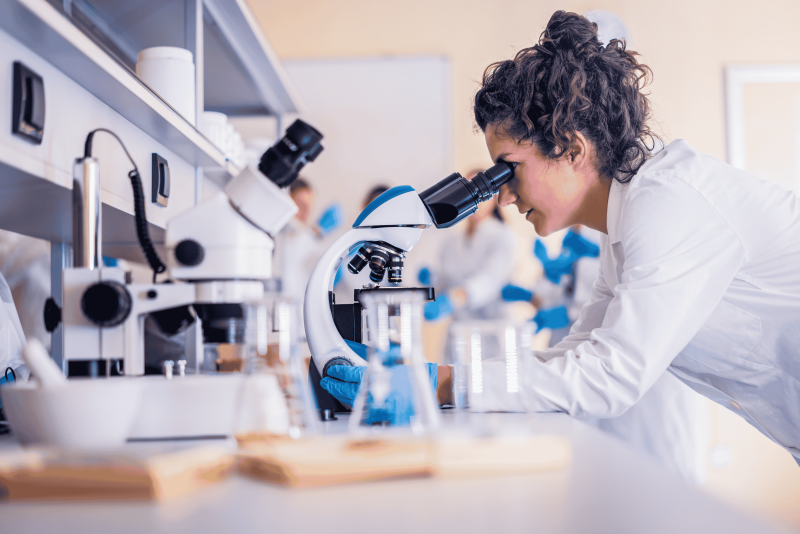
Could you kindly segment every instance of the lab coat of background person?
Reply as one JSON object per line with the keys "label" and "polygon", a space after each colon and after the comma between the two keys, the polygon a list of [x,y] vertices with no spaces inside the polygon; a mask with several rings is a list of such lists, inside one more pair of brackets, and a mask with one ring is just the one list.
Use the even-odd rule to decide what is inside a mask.
{"label": "lab coat of background person", "polygon": [[[436,274],[426,282],[424,273],[421,282],[434,284],[437,294],[437,300],[426,304],[425,314],[427,319],[439,319],[451,315],[455,321],[472,320],[492,320],[505,318],[504,304],[501,298],[501,291],[510,279],[515,261],[515,240],[513,232],[505,224],[495,202],[484,202],[479,205],[477,211],[462,222],[463,232],[457,232],[443,241],[438,260],[438,266],[432,270]],[[483,169],[476,169],[465,175],[469,181]]]}
{"label": "lab coat of background person", "polygon": [[0,272],[5,278],[14,298],[19,319],[23,331],[27,337],[39,339],[49,350],[51,338],[44,325],[43,312],[46,299],[51,296],[50,281],[50,246],[49,242],[6,231],[0,229]]}
{"label": "lab coat of background person", "polygon": [[553,348],[535,354],[522,380],[529,408],[535,411],[564,411],[579,417],[616,417],[638,402],[667,370],[696,391],[736,413],[800,461],[800,328],[800,199],[792,193],[696,151],[679,139],[650,158],[649,102],[642,89],[650,73],[619,41],[602,48],[591,22],[577,15],[556,11],[536,45],[488,68],[475,99],[475,115],[493,159],[516,163],[515,178],[499,190],[500,205],[514,204],[541,236],[580,223],[602,232],[599,274],[590,298],[568,336]]}
{"label": "lab coat of background person", "polygon": [[293,300],[302,311],[306,287],[315,266],[325,249],[323,238],[338,227],[341,221],[340,208],[336,205],[329,206],[316,223],[311,222],[310,218],[314,200],[314,192],[310,184],[302,178],[298,178],[290,186],[290,195],[299,210],[277,236],[273,265],[276,277],[281,281],[280,289],[283,295]]}
{"label": "lab coat of background person", "polygon": [[[618,417],[608,418],[583,418],[589,423],[618,437],[636,449],[644,452],[687,481],[697,484],[705,483],[706,459],[708,440],[707,410],[702,398],[679,380],[665,372],[634,406]],[[550,347],[554,347],[568,335],[584,306],[590,301],[595,281],[600,273],[600,258],[592,255],[578,257],[571,267],[569,275],[564,276],[557,285],[545,278],[536,285],[533,299],[538,307],[566,306],[571,323],[567,326],[552,331]],[[596,245],[601,245],[603,233],[576,224],[570,231]]]}

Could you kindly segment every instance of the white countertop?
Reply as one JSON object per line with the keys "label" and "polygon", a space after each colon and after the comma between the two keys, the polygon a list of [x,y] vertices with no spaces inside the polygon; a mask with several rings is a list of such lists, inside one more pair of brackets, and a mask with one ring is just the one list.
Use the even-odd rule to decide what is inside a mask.
{"label": "white countertop", "polygon": [[[474,532],[598,533],[757,533],[786,532],[779,527],[736,509],[681,481],[640,453],[596,429],[563,414],[471,414],[472,423],[489,427],[529,425],[537,432],[570,437],[574,453],[570,465],[561,471],[511,476],[442,479],[432,478],[385,481],[310,489],[284,489],[237,476],[182,498],[156,503],[51,503],[11,502],[0,504],[0,530],[4,533],[89,533],[93,532],[140,533],[266,532],[341,533]],[[17,446],[11,437],[0,438],[0,450]],[[328,432],[339,433],[345,422],[326,423]],[[445,419],[451,425],[456,415],[446,412]]]}

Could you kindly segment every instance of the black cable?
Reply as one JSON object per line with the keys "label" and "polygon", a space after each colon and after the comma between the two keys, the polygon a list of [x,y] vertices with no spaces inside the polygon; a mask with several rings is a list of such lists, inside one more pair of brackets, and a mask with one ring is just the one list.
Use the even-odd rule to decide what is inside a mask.
{"label": "black cable", "polygon": [[136,164],[122,141],[114,132],[104,128],[99,128],[90,132],[86,139],[84,153],[85,158],[91,157],[93,137],[96,132],[104,132],[113,136],[119,143],[134,167],[128,174],[132,186],[134,203],[134,211],[137,236],[141,247],[153,272],[153,283],[155,283],[157,274],[164,272],[166,268],[165,264],[161,261],[153,244],[150,238],[147,223],[145,209],[145,201],[141,179]]}
{"label": "black cable", "polygon": [[14,369],[9,366],[9,367],[6,368],[4,375],[4,377],[7,383],[10,383],[8,379],[8,374],[10,370],[14,382],[16,382],[17,378]]}

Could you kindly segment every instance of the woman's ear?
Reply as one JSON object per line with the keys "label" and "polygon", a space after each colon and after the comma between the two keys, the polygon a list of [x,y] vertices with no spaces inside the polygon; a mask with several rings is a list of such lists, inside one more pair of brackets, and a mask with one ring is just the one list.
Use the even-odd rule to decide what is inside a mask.
{"label": "woman's ear", "polygon": [[576,168],[580,168],[591,162],[590,153],[590,144],[583,134],[579,130],[572,133],[572,142],[570,146],[568,155],[570,164]]}

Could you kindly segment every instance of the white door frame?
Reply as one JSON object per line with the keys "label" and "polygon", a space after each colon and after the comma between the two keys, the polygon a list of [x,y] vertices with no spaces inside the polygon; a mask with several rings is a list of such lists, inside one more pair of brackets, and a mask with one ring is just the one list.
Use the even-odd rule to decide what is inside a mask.
{"label": "white door frame", "polygon": [[793,64],[752,64],[730,65],[726,67],[724,79],[725,87],[726,115],[727,157],[729,164],[746,171],[746,148],[743,85],[757,83],[763,84],[776,83],[800,83],[800,63]]}

